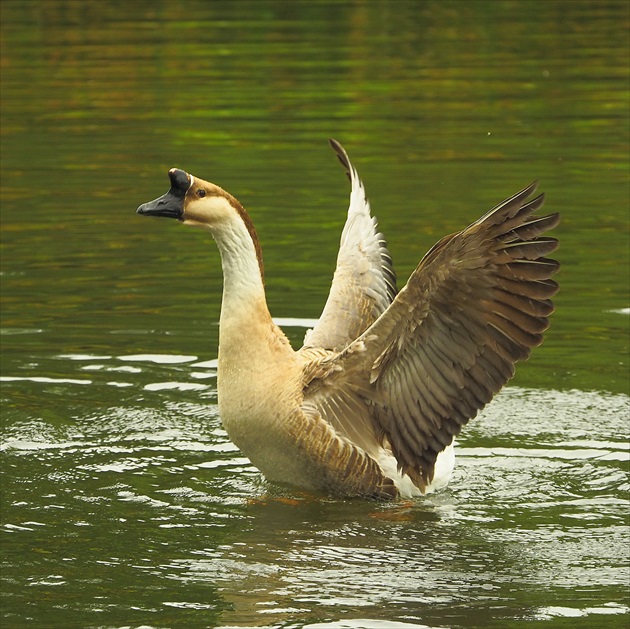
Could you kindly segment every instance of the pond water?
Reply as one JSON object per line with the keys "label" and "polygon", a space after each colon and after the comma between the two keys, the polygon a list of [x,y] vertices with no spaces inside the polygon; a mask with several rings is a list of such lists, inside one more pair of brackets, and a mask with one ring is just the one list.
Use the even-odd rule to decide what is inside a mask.
{"label": "pond water", "polygon": [[[629,385],[628,2],[430,1],[287,2],[280,0],[225,2],[1,0],[2,347],[1,608],[3,627],[229,627],[395,629],[458,627],[627,627],[630,618],[628,528],[630,390]],[[562,212],[558,307],[544,344],[460,437],[456,472],[448,489],[420,501],[385,504],[313,496],[268,484],[225,436],[216,407],[216,361],[221,272],[216,246],[202,233],[135,216],[136,206],[166,191],[168,167],[177,166],[226,187],[250,210],[263,245],[269,306],[297,348],[326,299],[347,202],[348,184],[326,142],[331,135],[343,143],[360,172],[392,252],[401,285],[426,250],[442,235],[461,228],[536,178],[551,210]]]}

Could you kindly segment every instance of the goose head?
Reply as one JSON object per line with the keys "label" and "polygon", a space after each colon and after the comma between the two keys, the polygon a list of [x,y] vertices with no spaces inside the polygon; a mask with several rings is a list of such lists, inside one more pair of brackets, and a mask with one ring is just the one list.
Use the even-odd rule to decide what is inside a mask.
{"label": "goose head", "polygon": [[263,265],[260,244],[250,217],[237,199],[217,185],[194,176],[180,169],[172,168],[168,173],[171,185],[167,193],[138,207],[136,212],[141,215],[174,218],[186,225],[204,228],[210,231],[223,253],[228,247],[227,243],[236,241],[238,251],[241,246],[252,251],[259,268],[261,277],[263,276]]}
{"label": "goose head", "polygon": [[246,223],[245,212],[240,203],[228,193],[217,185],[194,176],[180,169],[172,168],[168,174],[171,182],[171,186],[167,193],[150,202],[140,205],[137,209],[137,213],[141,215],[174,218],[188,225],[206,228],[212,230],[227,222],[234,220],[235,215],[240,216]]}

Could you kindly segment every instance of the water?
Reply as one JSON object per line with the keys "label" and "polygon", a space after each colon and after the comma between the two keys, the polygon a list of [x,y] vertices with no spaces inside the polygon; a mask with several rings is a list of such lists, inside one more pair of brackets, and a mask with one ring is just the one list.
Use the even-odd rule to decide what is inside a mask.
{"label": "water", "polygon": [[[524,621],[546,627],[628,626],[628,430],[630,411],[628,376],[628,8],[625,2],[186,2],[1,2],[2,13],[2,374],[2,627],[294,627],[329,628],[508,627]],[[296,347],[325,302],[347,199],[347,183],[325,141],[330,135],[342,141],[359,169],[393,254],[400,284],[436,239],[472,221],[500,200],[538,177],[552,211],[562,212],[558,309],[544,344],[491,405],[460,434],[456,474],[447,490],[422,501],[386,504],[315,497],[267,484],[225,436],[216,407],[216,346],[221,274],[215,246],[204,234],[134,216],[135,206],[166,191],[168,167],[177,166],[230,189],[250,210],[263,244],[269,305]]]}

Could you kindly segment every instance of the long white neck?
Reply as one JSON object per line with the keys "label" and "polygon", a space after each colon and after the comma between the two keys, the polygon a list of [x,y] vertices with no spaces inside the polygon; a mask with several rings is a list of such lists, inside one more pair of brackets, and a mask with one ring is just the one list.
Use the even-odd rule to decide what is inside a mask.
{"label": "long white neck", "polygon": [[294,353],[284,334],[273,322],[266,302],[258,240],[249,218],[244,212],[235,212],[228,218],[213,226],[211,230],[221,255],[224,280],[219,333],[219,372],[220,380],[231,378],[250,371],[259,372],[271,368],[275,364],[284,362]]}
{"label": "long white neck", "polygon": [[[239,320],[252,316],[251,309],[256,308],[260,317],[264,314],[269,315],[266,304],[264,286],[257,252],[252,236],[244,223],[239,217],[235,216],[234,220],[222,224],[212,229],[213,236],[218,246],[221,256],[224,280],[221,314],[221,324]],[[260,311],[263,306],[264,313]]]}

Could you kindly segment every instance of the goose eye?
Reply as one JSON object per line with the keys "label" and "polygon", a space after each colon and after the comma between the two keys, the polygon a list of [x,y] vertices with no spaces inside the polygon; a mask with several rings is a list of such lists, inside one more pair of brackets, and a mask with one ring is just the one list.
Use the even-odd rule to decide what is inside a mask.
{"label": "goose eye", "polygon": [[205,197],[206,195],[206,191],[202,189],[201,189],[197,191],[197,196],[201,198]]}

